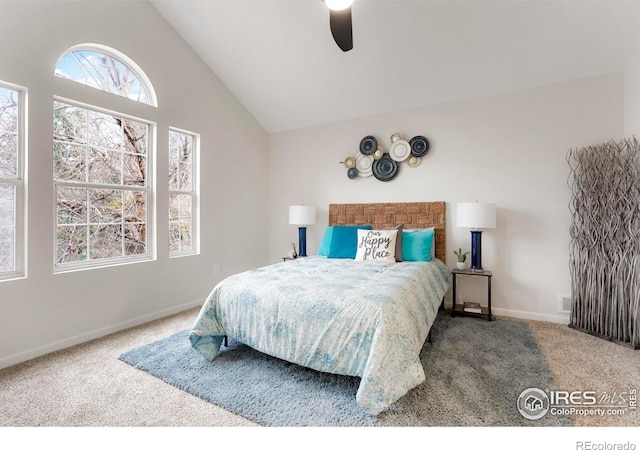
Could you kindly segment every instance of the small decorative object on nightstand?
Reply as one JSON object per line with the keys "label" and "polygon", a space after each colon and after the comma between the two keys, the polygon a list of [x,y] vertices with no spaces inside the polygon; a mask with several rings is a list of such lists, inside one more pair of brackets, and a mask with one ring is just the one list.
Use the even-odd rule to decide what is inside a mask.
{"label": "small decorative object on nightstand", "polygon": [[467,250],[467,252],[463,252],[461,248],[457,251],[454,250],[454,253],[457,257],[458,262],[457,260],[456,266],[458,270],[465,270],[466,268],[466,258],[469,253]]}
{"label": "small decorative object on nightstand", "polygon": [[289,256],[283,257],[283,262],[296,259],[298,256],[298,255],[296,251],[295,243],[292,242],[290,245],[291,245],[291,250],[289,250],[288,255]]}
{"label": "small decorative object on nightstand", "polygon": [[291,245],[291,249],[288,254],[289,258],[293,259],[297,258],[298,255],[296,250],[295,243],[292,242],[290,245]]}
{"label": "small decorative object on nightstand", "polygon": [[[489,321],[494,320],[491,307],[491,288],[492,272],[484,270],[485,271],[480,272],[472,270],[463,270],[453,269],[452,272],[453,276],[452,283],[453,292],[452,293],[453,298],[452,315],[453,318],[457,314],[484,317]],[[468,302],[458,303],[457,300],[456,283],[458,275],[465,275],[486,277],[487,281],[487,306],[481,306],[479,302]]]}

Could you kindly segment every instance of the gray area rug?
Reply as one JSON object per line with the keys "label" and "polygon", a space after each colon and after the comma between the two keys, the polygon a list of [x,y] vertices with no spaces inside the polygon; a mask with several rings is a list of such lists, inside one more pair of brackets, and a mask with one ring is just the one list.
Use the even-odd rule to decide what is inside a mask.
{"label": "gray area rug", "polygon": [[231,341],[214,362],[208,362],[191,347],[185,331],[122,354],[119,359],[174,386],[262,425],[278,427],[293,426],[522,426],[571,426],[571,419],[548,415],[535,421],[523,418],[517,409],[517,398],[523,390],[532,387],[548,390],[555,389],[555,384],[529,326],[523,322],[499,319],[493,322],[467,317],[452,318],[446,314],[440,314],[433,327],[433,343],[426,343],[420,353],[427,379],[377,417],[371,417],[358,406],[355,399],[359,378],[322,373],[271,357],[244,345]]}

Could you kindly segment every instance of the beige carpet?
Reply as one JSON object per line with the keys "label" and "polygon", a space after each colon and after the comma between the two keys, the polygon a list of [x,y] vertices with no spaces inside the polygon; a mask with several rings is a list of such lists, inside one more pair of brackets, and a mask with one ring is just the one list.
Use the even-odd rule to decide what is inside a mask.
{"label": "beige carpet", "polygon": [[[121,353],[189,328],[195,320],[199,307],[179,314],[32,360],[0,371],[0,427],[34,427],[39,426],[58,427],[81,426],[104,427],[124,426],[131,427],[209,427],[256,426],[256,424],[173,387],[118,360]],[[618,393],[640,387],[640,352],[589,335],[561,325],[529,321],[560,389]],[[640,422],[627,417],[585,417],[575,416],[575,424],[579,426],[637,426]]]}
{"label": "beige carpet", "polygon": [[[559,390],[576,391],[595,391],[598,395],[607,394],[616,399],[635,388],[640,395],[640,351],[618,344],[572,329],[567,326],[544,322],[530,321],[529,323],[536,337]],[[574,423],[578,426],[615,426],[619,427],[640,425],[640,418],[632,418],[627,414],[623,416],[597,417],[574,416]],[[640,413],[640,404],[637,412]]]}
{"label": "beige carpet", "polygon": [[238,416],[191,395],[141,371],[137,370],[117,359],[121,353],[188,328],[194,323],[198,308],[169,317],[29,361],[0,371],[0,426],[128,426],[141,427],[146,426],[169,427],[194,426],[258,426],[242,417]]}

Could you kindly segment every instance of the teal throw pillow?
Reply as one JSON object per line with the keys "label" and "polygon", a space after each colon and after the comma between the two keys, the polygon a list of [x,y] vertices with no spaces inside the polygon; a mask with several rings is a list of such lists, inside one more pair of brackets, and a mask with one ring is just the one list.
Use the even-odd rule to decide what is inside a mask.
{"label": "teal throw pillow", "polygon": [[431,253],[431,260],[435,259],[435,228],[433,227],[429,227],[425,228],[419,228],[404,230],[406,232],[418,232],[433,231],[434,233],[434,239],[433,237],[434,242],[432,246]]}
{"label": "teal throw pillow", "polygon": [[328,257],[331,258],[354,259],[357,252],[357,229],[372,230],[372,225],[363,225],[361,226],[334,226],[333,228]]}
{"label": "teal throw pillow", "polygon": [[435,233],[432,229],[428,231],[421,231],[403,232],[402,243],[402,257],[403,261],[431,261],[432,257],[432,250],[434,246],[434,239]]}
{"label": "teal throw pillow", "polygon": [[317,252],[317,255],[324,256],[328,256],[329,254],[331,242],[333,234],[333,226],[327,226],[324,233],[323,238]]}

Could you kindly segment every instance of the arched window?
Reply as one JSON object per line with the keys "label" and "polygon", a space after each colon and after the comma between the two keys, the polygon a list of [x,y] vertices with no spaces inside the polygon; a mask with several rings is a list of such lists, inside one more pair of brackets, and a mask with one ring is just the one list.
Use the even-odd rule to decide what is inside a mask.
{"label": "arched window", "polygon": [[83,44],[72,47],[58,60],[55,70],[55,76],[67,79],[136,101],[154,106],[158,106],[154,90],[149,80],[140,67],[125,55],[111,48],[95,44]]}
{"label": "arched window", "polygon": [[[56,272],[153,258],[153,176],[155,124],[146,119],[128,114],[126,104],[121,107],[126,111],[111,111],[94,102],[90,104],[55,96],[53,103],[53,179],[56,195],[56,251],[55,260]],[[148,104],[156,106],[155,94],[150,83],[136,64],[117,51],[105,47],[80,45],[73,47],[60,58],[54,75]]]}

